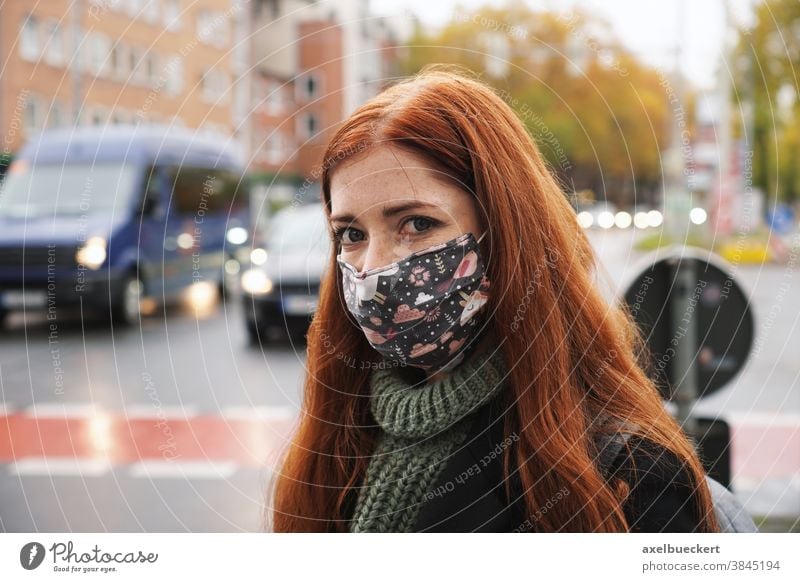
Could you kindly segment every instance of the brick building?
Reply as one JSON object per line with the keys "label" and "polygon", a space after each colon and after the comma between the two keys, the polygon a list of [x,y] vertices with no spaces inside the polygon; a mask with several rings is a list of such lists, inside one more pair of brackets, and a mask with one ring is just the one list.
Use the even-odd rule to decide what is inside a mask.
{"label": "brick building", "polygon": [[301,183],[316,181],[322,149],[338,123],[362,102],[379,91],[394,75],[396,37],[385,19],[370,16],[367,0],[315,1],[305,0],[53,0],[35,3],[24,0],[5,0],[0,17],[0,54],[4,63],[0,81],[0,155],[13,155],[27,137],[49,126],[160,123],[187,127],[233,140],[254,175],[274,184],[276,175],[287,191]]}

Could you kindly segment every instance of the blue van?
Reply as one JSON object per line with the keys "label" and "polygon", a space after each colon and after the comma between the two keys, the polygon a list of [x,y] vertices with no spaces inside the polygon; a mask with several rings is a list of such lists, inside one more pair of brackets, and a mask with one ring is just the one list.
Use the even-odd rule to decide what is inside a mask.
{"label": "blue van", "polygon": [[144,297],[161,303],[170,300],[194,282],[214,283],[224,290],[226,262],[237,259],[249,237],[249,190],[241,162],[224,141],[200,137],[191,130],[152,126],[103,126],[45,131],[24,146],[14,160],[0,189],[0,322],[12,310],[43,310],[54,317],[60,306],[76,306],[108,315],[114,323],[132,323],[138,319]]}

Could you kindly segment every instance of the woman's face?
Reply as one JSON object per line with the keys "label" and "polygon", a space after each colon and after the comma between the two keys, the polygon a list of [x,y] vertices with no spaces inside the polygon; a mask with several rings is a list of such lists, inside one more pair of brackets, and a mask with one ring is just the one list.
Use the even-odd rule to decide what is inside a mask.
{"label": "woman's face", "polygon": [[477,239],[482,233],[478,204],[470,193],[451,182],[419,156],[397,147],[380,145],[342,163],[332,174],[330,190],[331,206],[331,223],[340,246],[342,258],[360,271],[381,267],[403,258],[411,253],[454,238],[466,232],[472,232]]}

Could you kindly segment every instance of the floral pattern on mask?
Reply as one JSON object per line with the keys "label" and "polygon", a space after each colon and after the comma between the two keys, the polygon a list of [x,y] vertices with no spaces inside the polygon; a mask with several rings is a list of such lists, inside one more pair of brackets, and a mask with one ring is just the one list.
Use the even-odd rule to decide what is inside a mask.
{"label": "floral pattern on mask", "polygon": [[488,290],[490,286],[476,240],[471,232],[413,253],[399,261],[360,273],[338,255],[337,260],[342,276],[342,286],[345,304],[362,329],[371,346],[387,358],[421,368],[443,368],[457,357],[480,326],[477,314],[482,313],[489,298]]}

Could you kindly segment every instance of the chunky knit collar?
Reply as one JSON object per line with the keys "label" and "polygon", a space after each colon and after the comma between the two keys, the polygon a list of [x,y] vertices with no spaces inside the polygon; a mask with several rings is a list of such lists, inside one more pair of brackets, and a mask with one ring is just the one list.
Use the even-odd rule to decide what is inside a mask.
{"label": "chunky knit collar", "polygon": [[408,438],[418,438],[434,435],[449,428],[458,421],[476,410],[498,392],[502,386],[506,373],[501,346],[494,344],[466,359],[442,379],[422,384],[413,384],[404,379],[396,368],[375,369],[370,376],[371,399],[370,404],[375,420],[387,433]]}
{"label": "chunky knit collar", "polygon": [[475,413],[505,386],[506,368],[502,351],[502,342],[490,342],[486,349],[467,357],[444,378],[423,384],[413,384],[405,380],[397,368],[379,368],[370,373],[371,409],[376,420],[383,429],[368,466],[363,484],[359,489],[350,525],[351,532],[412,532],[421,505],[426,502],[438,476],[457,447],[461,446],[475,418]]}

